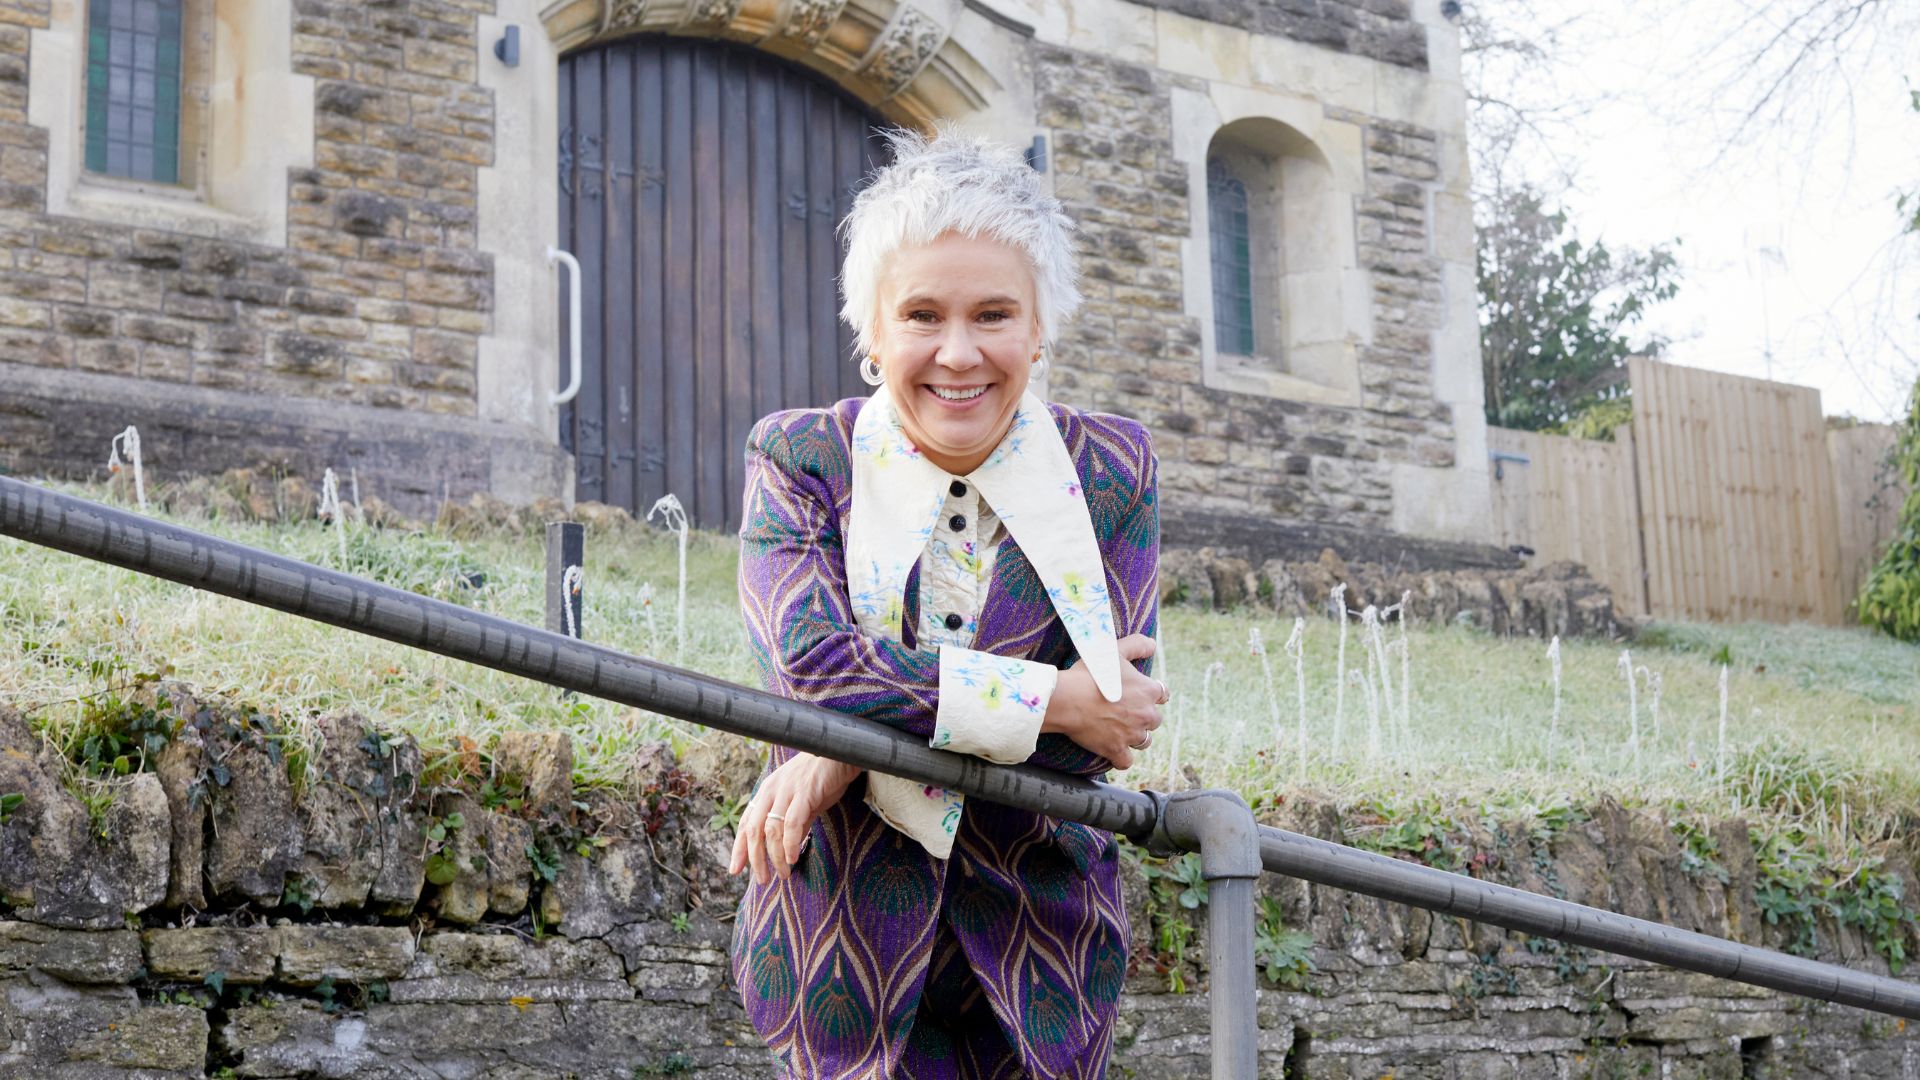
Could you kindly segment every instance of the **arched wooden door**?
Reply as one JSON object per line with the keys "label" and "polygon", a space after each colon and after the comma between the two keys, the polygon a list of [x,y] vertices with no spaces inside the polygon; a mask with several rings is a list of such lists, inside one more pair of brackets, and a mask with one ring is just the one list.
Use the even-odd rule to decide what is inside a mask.
{"label": "arched wooden door", "polygon": [[864,178],[884,153],[879,118],[848,95],[810,72],[744,46],[646,34],[567,56],[559,72],[561,241],[582,263],[583,384],[576,401],[561,411],[561,442],[577,459],[577,498],[599,500],[642,513],[662,494],[675,493],[697,526],[738,528],[745,438],[755,419],[779,408],[822,405],[867,391],[849,357],[853,338],[838,318],[839,226]]}

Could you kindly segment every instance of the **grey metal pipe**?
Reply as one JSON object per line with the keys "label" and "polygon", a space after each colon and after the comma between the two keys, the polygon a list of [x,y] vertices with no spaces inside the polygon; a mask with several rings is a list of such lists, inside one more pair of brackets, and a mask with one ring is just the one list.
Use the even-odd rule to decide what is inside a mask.
{"label": "grey metal pipe", "polygon": [[1920,1021],[1920,985],[1909,983],[1639,919],[1403,861],[1274,828],[1259,828],[1259,849],[1264,869],[1307,881],[1686,970]]}
{"label": "grey metal pipe", "polygon": [[0,533],[346,629],[546,683],[990,800],[1144,839],[1156,824],[1157,802],[1144,793],[1027,766],[998,766],[972,756],[931,749],[921,740],[880,724],[579,641],[565,636],[0,476]]}
{"label": "grey metal pipe", "polygon": [[1209,1000],[1212,1032],[1211,1063],[1213,1080],[1253,1080],[1258,1074],[1258,1035],[1254,938],[1254,885],[1262,870],[1256,822],[1250,808],[1238,794],[1223,790],[1181,792],[1167,797],[1160,827],[1153,832],[1153,847],[1199,851],[1203,876],[1209,883],[1208,913]]}
{"label": "grey metal pipe", "polygon": [[[1155,829],[1162,797],[1021,766],[1002,766],[934,749],[896,729],[688,672],[0,476],[0,535],[9,536],[546,683],[936,785],[1146,840]],[[1269,828],[1260,828],[1258,844],[1265,869],[1326,885],[1742,982],[1920,1020],[1920,986],[1738,944],[1466,878]]]}

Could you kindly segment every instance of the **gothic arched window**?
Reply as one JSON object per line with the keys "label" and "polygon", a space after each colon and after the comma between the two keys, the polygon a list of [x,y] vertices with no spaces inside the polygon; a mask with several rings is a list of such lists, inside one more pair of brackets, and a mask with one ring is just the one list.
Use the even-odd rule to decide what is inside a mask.
{"label": "gothic arched window", "polygon": [[1223,353],[1250,356],[1256,352],[1248,194],[1245,184],[1233,175],[1222,161],[1210,158],[1207,168],[1212,275],[1216,348]]}

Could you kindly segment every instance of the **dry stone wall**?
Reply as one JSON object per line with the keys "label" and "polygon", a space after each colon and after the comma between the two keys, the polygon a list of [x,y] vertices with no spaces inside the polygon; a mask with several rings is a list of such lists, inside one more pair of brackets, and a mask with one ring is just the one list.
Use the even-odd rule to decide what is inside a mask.
{"label": "dry stone wall", "polygon": [[[728,975],[729,921],[740,883],[721,872],[727,835],[709,825],[711,794],[663,753],[640,763],[633,791],[576,806],[566,736],[528,732],[487,748],[488,767],[469,772],[451,755],[472,791],[427,776],[418,747],[345,716],[318,720],[311,752],[283,739],[258,715],[198,701],[176,686],[130,712],[140,732],[176,728],[150,764],[116,782],[104,818],[68,790],[62,760],[13,713],[0,713],[0,795],[10,794],[0,832],[0,1077],[633,1078],[668,1075],[771,1078],[779,1074],[747,1025]],[[1920,1039],[1896,1021],[1691,975],[1652,968],[1268,875],[1260,884],[1265,924],[1307,933],[1312,946],[1267,961],[1300,977],[1295,985],[1262,984],[1258,1032],[1216,1036],[1207,1030],[1204,917],[1129,869],[1134,961],[1122,1003],[1113,1076],[1205,1077],[1211,1037],[1257,1038],[1263,1076],[1297,1078],[1568,1078],[1920,1077]],[[1607,803],[1543,829],[1450,820],[1408,857],[1651,919],[1778,949],[1801,930],[1767,922],[1755,902],[1757,865],[1744,822],[1711,829],[1717,865],[1688,871],[1674,830],[1656,816]],[[1384,821],[1297,795],[1261,811],[1270,822],[1323,838],[1379,845]],[[1811,927],[1823,957],[1884,973],[1883,949],[1825,917]],[[1920,886],[1897,854],[1881,870],[1908,897]],[[1897,940],[1919,946],[1909,920]]]}
{"label": "dry stone wall", "polygon": [[1316,561],[1266,560],[1258,564],[1238,555],[1202,548],[1163,551],[1160,563],[1160,598],[1163,605],[1184,605],[1214,610],[1246,608],[1283,617],[1338,614],[1331,598],[1335,587],[1345,584],[1344,601],[1352,612],[1371,606],[1385,610],[1404,603],[1407,618],[1423,624],[1460,623],[1504,636],[1621,638],[1631,636],[1641,624],[1633,615],[1616,610],[1609,587],[1591,578],[1578,563],[1560,562],[1532,568],[1469,568],[1446,570],[1416,570],[1371,563],[1349,563],[1327,548]]}

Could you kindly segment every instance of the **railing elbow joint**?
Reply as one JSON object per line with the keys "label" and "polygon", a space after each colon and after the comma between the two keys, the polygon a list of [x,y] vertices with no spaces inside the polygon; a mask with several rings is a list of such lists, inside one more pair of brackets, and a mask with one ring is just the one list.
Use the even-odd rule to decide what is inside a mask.
{"label": "railing elbow joint", "polygon": [[1199,851],[1204,879],[1256,879],[1262,871],[1257,823],[1249,806],[1236,792],[1213,789],[1178,793],[1158,798],[1160,814],[1148,849],[1161,853],[1179,850]]}

